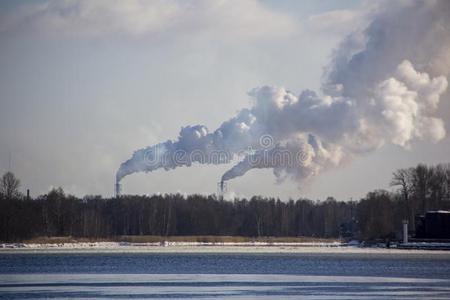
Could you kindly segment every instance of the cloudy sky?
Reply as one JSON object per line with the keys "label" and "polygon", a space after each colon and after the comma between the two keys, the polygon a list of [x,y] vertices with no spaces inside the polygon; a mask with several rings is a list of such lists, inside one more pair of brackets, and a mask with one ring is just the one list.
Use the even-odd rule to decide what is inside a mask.
{"label": "cloudy sky", "polygon": [[[69,193],[81,196],[87,194],[112,195],[116,171],[122,162],[128,159],[135,150],[170,139],[176,139],[182,126],[202,124],[213,130],[253,102],[248,93],[253,88],[267,85],[284,87],[296,95],[305,89],[320,91],[324,71],[340,41],[357,28],[367,27],[370,5],[365,1],[296,1],[292,0],[230,1],[101,1],[69,0],[65,1],[2,1],[0,5],[0,171],[5,173],[10,167],[22,181],[22,189],[30,188],[32,195],[39,195],[58,185]],[[293,179],[278,184],[270,169],[256,169],[230,182],[229,189],[238,195],[262,195],[279,196],[283,199],[302,197],[322,199],[330,195],[342,200],[359,197],[376,188],[389,188],[390,175],[395,169],[412,166],[420,162],[431,164],[449,161],[450,139],[446,137],[435,143],[415,139],[406,147],[388,143],[376,151],[366,153],[335,168],[327,169],[301,188]],[[174,170],[132,174],[123,179],[123,192],[132,194],[171,193],[213,193],[221,176],[230,166],[195,165],[189,168],[181,167]],[[448,91],[441,98],[438,114],[445,122],[446,131],[450,131],[448,116],[450,98]]]}

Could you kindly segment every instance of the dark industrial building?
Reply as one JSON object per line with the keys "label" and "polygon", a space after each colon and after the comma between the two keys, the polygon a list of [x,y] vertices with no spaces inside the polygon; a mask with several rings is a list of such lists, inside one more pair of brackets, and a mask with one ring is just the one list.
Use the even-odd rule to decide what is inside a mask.
{"label": "dark industrial building", "polygon": [[416,238],[423,239],[450,239],[450,211],[428,211],[425,215],[417,216],[416,219]]}

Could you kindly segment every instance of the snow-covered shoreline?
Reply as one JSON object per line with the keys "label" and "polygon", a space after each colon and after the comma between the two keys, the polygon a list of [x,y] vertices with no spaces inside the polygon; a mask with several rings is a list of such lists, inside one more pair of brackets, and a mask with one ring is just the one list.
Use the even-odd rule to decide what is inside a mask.
{"label": "snow-covered shoreline", "polygon": [[344,243],[334,242],[330,243],[320,242],[294,243],[273,242],[275,243],[257,242],[246,242],[242,243],[224,242],[220,243],[196,242],[166,242],[158,243],[139,243],[117,242],[89,242],[36,244],[38,243],[22,243],[0,244],[0,253],[92,253],[200,253],[425,253],[442,254],[450,256],[450,251],[443,250],[417,249],[413,248],[409,249],[403,249],[375,247],[372,248],[352,246]]}
{"label": "snow-covered shoreline", "polygon": [[338,247],[347,245],[348,244],[337,242],[257,242],[259,241],[251,242],[192,242],[170,241],[166,241],[162,242],[150,242],[142,243],[120,242],[80,242],[58,243],[6,243],[0,244],[0,248],[76,248],[93,248],[138,247],[166,247],[189,246],[240,246],[245,247],[264,246],[268,247],[277,246],[288,246],[311,247]]}

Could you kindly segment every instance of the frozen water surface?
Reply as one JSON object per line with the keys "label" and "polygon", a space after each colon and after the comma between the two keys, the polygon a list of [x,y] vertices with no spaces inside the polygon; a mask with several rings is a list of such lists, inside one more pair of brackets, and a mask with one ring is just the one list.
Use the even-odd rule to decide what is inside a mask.
{"label": "frozen water surface", "polygon": [[316,254],[312,253],[282,254],[213,254],[209,253],[183,254],[130,253],[56,254],[0,254],[0,299],[275,299],[450,299],[450,254],[390,253],[386,254],[338,253]]}

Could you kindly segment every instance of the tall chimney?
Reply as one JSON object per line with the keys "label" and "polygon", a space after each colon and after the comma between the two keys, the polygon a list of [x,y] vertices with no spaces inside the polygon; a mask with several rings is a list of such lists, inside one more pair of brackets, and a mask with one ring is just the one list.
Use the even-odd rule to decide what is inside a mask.
{"label": "tall chimney", "polygon": [[225,181],[220,181],[218,184],[218,193],[219,197],[223,197],[224,194],[227,190],[227,185]]}
{"label": "tall chimney", "polygon": [[31,190],[27,189],[26,199],[29,200],[30,200],[30,191]]}
{"label": "tall chimney", "polygon": [[115,185],[115,197],[120,197],[121,191],[121,186],[119,182],[116,182]]}

